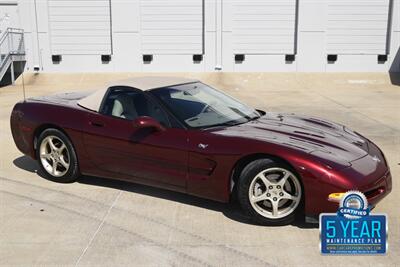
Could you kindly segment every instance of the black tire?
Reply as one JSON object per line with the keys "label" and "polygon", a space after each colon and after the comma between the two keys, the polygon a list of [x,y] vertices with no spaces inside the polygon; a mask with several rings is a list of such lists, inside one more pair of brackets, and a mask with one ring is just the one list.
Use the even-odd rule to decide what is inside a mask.
{"label": "black tire", "polygon": [[[48,179],[55,182],[64,183],[70,183],[75,181],[79,178],[80,174],[79,169],[78,162],[75,150],[70,140],[64,133],[57,129],[52,128],[48,128],[41,133],[37,141],[36,153],[36,157],[38,162],[41,173]],[[55,137],[62,141],[65,144],[66,148],[63,153],[67,153],[68,159],[69,167],[64,169],[64,174],[60,176],[55,176],[50,173],[46,169],[43,165],[41,158],[40,148],[43,141],[49,137]],[[51,160],[48,162],[52,162]]]}
{"label": "black tire", "polygon": [[[291,167],[286,164],[270,159],[265,158],[256,160],[248,164],[241,172],[238,183],[237,192],[237,198],[239,203],[242,208],[244,213],[249,216],[252,221],[258,224],[263,225],[285,225],[289,224],[293,222],[297,216],[303,214],[299,211],[303,211],[304,193],[303,186],[299,177]],[[298,184],[300,187],[300,199],[298,203],[296,208],[293,208],[293,212],[284,217],[280,218],[273,218],[273,219],[265,217],[255,210],[250,201],[249,192],[252,182],[259,173],[263,171],[272,168],[281,168],[289,171],[294,177],[298,179]]]}

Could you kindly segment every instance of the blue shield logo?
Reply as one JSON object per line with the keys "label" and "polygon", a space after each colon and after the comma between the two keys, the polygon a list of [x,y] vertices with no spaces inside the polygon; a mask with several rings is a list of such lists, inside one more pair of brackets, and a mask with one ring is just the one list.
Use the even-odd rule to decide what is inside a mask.
{"label": "blue shield logo", "polygon": [[356,191],[348,191],[342,198],[337,213],[328,213],[320,215],[320,245],[322,254],[385,254],[387,250],[387,217],[383,214],[370,214],[370,209],[366,198],[363,193]]}

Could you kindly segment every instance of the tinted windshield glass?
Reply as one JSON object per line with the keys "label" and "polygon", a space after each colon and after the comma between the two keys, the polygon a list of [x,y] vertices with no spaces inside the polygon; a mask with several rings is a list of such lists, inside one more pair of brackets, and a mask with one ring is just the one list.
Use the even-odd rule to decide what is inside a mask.
{"label": "tinted windshield glass", "polygon": [[151,93],[157,97],[182,121],[189,126],[195,128],[201,128],[222,125],[232,125],[246,122],[259,116],[258,112],[252,108],[245,105],[221,92],[201,83],[191,83],[187,84],[152,90]]}

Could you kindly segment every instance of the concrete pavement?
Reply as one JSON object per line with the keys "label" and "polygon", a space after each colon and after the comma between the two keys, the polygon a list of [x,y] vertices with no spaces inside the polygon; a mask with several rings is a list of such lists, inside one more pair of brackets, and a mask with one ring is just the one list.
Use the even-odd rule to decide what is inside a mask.
{"label": "concrete pavement", "polygon": [[[348,74],[212,73],[174,73],[168,75],[195,77],[219,88],[249,104],[262,109],[315,115],[344,124],[368,137],[380,146],[388,159],[393,177],[393,192],[373,211],[387,213],[389,218],[389,253],[385,256],[321,256],[319,252],[319,230],[312,225],[307,225],[300,222],[285,227],[265,227],[250,224],[241,214],[237,206],[218,203],[164,190],[138,185],[92,177],[84,177],[78,182],[71,184],[58,184],[45,180],[36,173],[37,163],[19,153],[13,142],[9,126],[9,117],[13,105],[22,98],[21,78],[16,85],[0,89],[0,266],[52,265],[85,266],[164,266],[168,265],[181,266],[351,266],[400,266],[400,217],[399,213],[400,193],[397,180],[400,174],[400,86],[393,85],[387,74]],[[135,74],[105,74],[85,73],[81,74],[42,74],[24,76],[27,97],[76,90],[84,90],[99,86],[113,79],[122,79]]]}

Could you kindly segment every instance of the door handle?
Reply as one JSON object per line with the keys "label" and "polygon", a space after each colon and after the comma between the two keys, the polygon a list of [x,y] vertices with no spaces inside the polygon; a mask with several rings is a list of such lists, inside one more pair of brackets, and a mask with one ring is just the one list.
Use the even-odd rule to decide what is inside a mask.
{"label": "door handle", "polygon": [[90,125],[97,127],[104,127],[104,124],[101,122],[96,122],[90,121],[90,123],[89,121]]}

